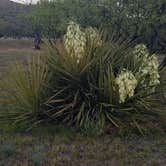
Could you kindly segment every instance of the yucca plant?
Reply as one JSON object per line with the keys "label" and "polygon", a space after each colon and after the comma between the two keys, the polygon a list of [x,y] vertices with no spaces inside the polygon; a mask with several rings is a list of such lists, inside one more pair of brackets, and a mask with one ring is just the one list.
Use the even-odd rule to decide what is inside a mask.
{"label": "yucca plant", "polygon": [[99,33],[97,29],[90,27],[84,29],[72,21],[67,28],[67,32],[61,41],[57,42],[55,46],[49,46],[42,59],[36,57],[30,61],[27,66],[19,63],[15,64],[7,78],[2,83],[2,95],[3,103],[8,109],[0,112],[0,119],[11,120],[15,123],[28,124],[35,124],[49,119],[49,120],[74,126],[83,129],[84,132],[88,132],[94,129],[100,135],[106,124],[110,123],[119,128],[121,128],[127,125],[134,126],[143,134],[143,126],[145,122],[156,118],[160,115],[165,118],[165,112],[157,109],[158,102],[154,96],[157,92],[157,86],[161,86],[159,66],[156,56],[150,54],[146,46],[141,44],[136,46],[129,41],[116,38],[114,35],[110,37],[103,32]]}
{"label": "yucca plant", "polygon": [[17,62],[10,66],[7,75],[1,82],[1,103],[3,104],[3,108],[0,112],[0,119],[3,120],[7,121],[11,120],[14,124],[19,124],[27,127],[27,125],[31,125],[40,121],[40,116],[42,116],[42,105],[44,101],[46,94],[46,89],[48,85],[49,80],[47,64],[42,61],[40,57],[34,58],[34,57],[30,59],[26,65],[21,63],[22,62]]}
{"label": "yucca plant", "polygon": [[[57,43],[56,47],[50,49],[48,60],[49,68],[51,72],[53,85],[51,85],[53,94],[46,103],[48,107],[47,113],[52,119],[67,123],[71,125],[84,126],[88,121],[97,122],[103,127],[106,122],[110,122],[117,127],[124,126],[126,123],[133,124],[138,128],[141,133],[143,133],[139,123],[149,119],[146,117],[157,116],[162,112],[153,109],[152,106],[157,104],[156,100],[152,96],[156,93],[155,89],[160,83],[159,78],[158,63],[155,55],[150,55],[147,49],[144,45],[139,45],[134,48],[132,43],[122,40],[117,40],[116,38],[106,37],[103,39],[96,29],[90,28],[83,30],[76,24],[72,22],[69,26],[66,34],[62,42]],[[151,73],[150,71],[154,69]]]}

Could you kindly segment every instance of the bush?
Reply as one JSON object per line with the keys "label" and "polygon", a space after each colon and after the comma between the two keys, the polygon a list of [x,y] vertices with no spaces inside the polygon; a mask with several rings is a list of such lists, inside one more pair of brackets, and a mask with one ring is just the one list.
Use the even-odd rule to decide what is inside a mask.
{"label": "bush", "polygon": [[52,109],[47,112],[53,119],[60,120],[71,125],[76,125],[82,127],[86,123],[87,125],[87,119],[93,122],[103,124],[108,121],[112,123],[117,127],[123,126],[127,122],[135,124],[141,133],[142,130],[138,122],[148,120],[147,116],[156,115],[162,113],[159,111],[154,111],[153,107],[156,103],[154,98],[151,97],[156,93],[155,90],[158,85],[160,85],[160,77],[158,68],[159,66],[156,56],[149,53],[145,45],[138,45],[132,48],[130,42],[116,39],[115,37],[108,37],[104,35],[99,35],[97,30],[92,28],[82,29],[72,21],[68,27],[68,30],[64,38],[63,42],[57,44],[56,48],[50,49],[50,55],[48,59],[48,63],[52,72],[53,84],[53,89],[56,89],[55,94],[47,101],[47,105]]}
{"label": "bush", "polygon": [[[10,78],[10,88],[6,88],[9,98],[14,98],[14,103],[10,103],[16,108],[16,112],[11,111],[6,113],[13,116],[14,122],[21,122],[25,119],[31,123],[38,122],[37,119],[44,120],[48,119],[58,122],[74,126],[81,128],[85,131],[89,132],[89,128],[93,129],[94,124],[96,124],[94,131],[101,133],[106,123],[110,122],[115,126],[119,128],[126,126],[124,125],[136,126],[141,133],[143,133],[142,125],[153,117],[155,118],[159,115],[164,115],[164,112],[157,110],[157,102],[153,96],[155,95],[157,86],[160,85],[159,65],[156,56],[150,54],[145,45],[138,45],[134,47],[130,42],[119,39],[114,36],[107,36],[105,32],[99,33],[98,30],[90,27],[83,29],[76,23],[70,21],[67,32],[62,41],[57,42],[55,47],[49,47],[48,52],[45,58],[45,64],[35,66],[35,61],[30,66],[28,74],[23,66],[15,69],[19,69]],[[16,93],[12,96],[11,90],[17,89]],[[23,70],[20,75],[20,69]],[[11,87],[11,82],[13,83]]]}

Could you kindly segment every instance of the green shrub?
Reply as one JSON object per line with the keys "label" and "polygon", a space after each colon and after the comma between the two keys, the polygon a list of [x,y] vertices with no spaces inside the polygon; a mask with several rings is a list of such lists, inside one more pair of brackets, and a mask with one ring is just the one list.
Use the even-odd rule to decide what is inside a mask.
{"label": "green shrub", "polygon": [[[152,115],[158,116],[161,112],[153,105],[158,104],[152,96],[156,93],[156,88],[160,83],[160,77],[158,67],[159,65],[156,56],[150,54],[145,45],[138,45],[133,48],[131,42],[116,39],[116,37],[108,37],[102,34],[100,36],[97,30],[92,28],[82,29],[75,23],[71,22],[69,25],[68,30],[62,42],[58,43],[55,48],[50,48],[48,60],[49,67],[52,74],[52,78],[54,93],[47,102],[47,106],[51,108],[46,112],[54,119],[72,125],[80,126],[81,127],[87,125],[87,119],[92,122],[97,124],[99,121],[103,124],[108,121],[112,123],[117,127],[123,126],[127,123],[132,125],[134,124],[142,134],[143,130],[139,123],[149,119]],[[104,124],[100,126],[103,128]]]}
{"label": "green shrub", "polygon": [[55,47],[48,47],[48,52],[44,58],[44,62],[37,60],[37,66],[35,60],[28,65],[28,70],[22,65],[17,65],[8,79],[11,81],[6,81],[3,89],[7,97],[7,101],[10,101],[7,106],[13,106],[6,113],[3,117],[14,120],[15,123],[20,122],[37,123],[47,119],[60,123],[75,126],[84,129],[85,133],[92,129],[92,134],[98,134],[103,132],[105,124],[109,122],[118,128],[122,128],[127,125],[136,126],[139,131],[143,134],[143,124],[151,119],[151,117],[156,118],[160,115],[166,115],[157,108],[157,101],[153,96],[157,93],[156,89],[158,85],[163,85],[160,81],[159,66],[156,56],[150,54],[145,45],[139,45],[135,46],[131,43],[118,38],[114,35],[109,37],[105,32],[99,33],[98,30],[90,27],[84,29],[74,22],[70,22],[63,40],[56,43]]}

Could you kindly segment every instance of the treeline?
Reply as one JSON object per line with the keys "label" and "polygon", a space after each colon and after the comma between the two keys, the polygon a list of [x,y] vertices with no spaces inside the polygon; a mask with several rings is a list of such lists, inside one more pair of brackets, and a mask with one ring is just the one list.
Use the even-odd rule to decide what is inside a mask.
{"label": "treeline", "polygon": [[97,0],[56,0],[49,2],[46,0],[42,0],[38,5],[34,6],[30,6],[22,5],[11,2],[7,0],[0,0],[0,37],[20,37],[24,36],[31,37],[35,32],[40,33],[45,37],[58,38],[63,35],[66,29],[68,22],[71,20],[75,21],[84,27],[86,26],[99,27],[97,28],[103,27],[109,30],[110,33],[114,32],[117,37],[120,36],[125,38],[129,38],[136,41],[145,43],[151,50],[166,52],[166,5],[165,0]]}
{"label": "treeline", "polygon": [[35,9],[32,13],[31,17],[32,15],[33,26],[36,31],[41,32],[44,36],[51,37],[59,37],[64,33],[69,20],[73,20],[77,22],[83,26],[103,27],[107,28],[111,32],[116,32],[116,36],[121,36],[147,44],[150,49],[159,51],[166,52],[166,10],[165,12],[166,6],[165,0],[116,0],[62,0],[50,2],[43,1],[34,8]]}
{"label": "treeline", "polygon": [[0,0],[0,37],[28,37],[33,35],[33,32],[32,25],[29,18],[27,16],[29,12],[30,14],[31,8],[31,6],[28,6],[11,2],[8,0]]}

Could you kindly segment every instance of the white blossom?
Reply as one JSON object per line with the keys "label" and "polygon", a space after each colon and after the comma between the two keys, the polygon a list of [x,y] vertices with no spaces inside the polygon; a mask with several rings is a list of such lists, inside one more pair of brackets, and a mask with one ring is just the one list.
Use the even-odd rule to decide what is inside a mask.
{"label": "white blossom", "polygon": [[94,44],[95,47],[101,46],[102,44],[101,36],[99,34],[97,30],[98,29],[91,28],[93,27],[89,27],[85,29],[85,32],[87,36],[90,40],[91,43]]}
{"label": "white blossom", "polygon": [[135,77],[132,72],[124,69],[125,70],[122,70],[120,74],[116,77],[115,82],[118,86],[119,90],[119,96],[120,98],[119,103],[124,103],[128,96],[129,98],[132,97],[134,94],[134,92],[138,82],[137,81]]}
{"label": "white blossom", "polygon": [[78,62],[79,62],[79,60],[83,55],[85,52],[87,41],[88,40],[90,40],[91,44],[96,47],[100,46],[102,43],[101,37],[100,36],[97,30],[92,28],[92,27],[87,28],[83,30],[81,30],[80,26],[77,24],[73,22],[70,22],[67,28],[67,32],[64,37],[64,44],[67,51],[67,52],[71,54],[71,56],[75,56],[76,57]]}
{"label": "white blossom", "polygon": [[67,28],[67,32],[64,37],[64,44],[66,49],[69,54],[70,52],[72,56],[76,56],[79,59],[81,57],[85,50],[86,40],[85,33],[82,31],[81,30],[78,24],[74,23],[75,22],[70,22],[68,27]]}
{"label": "white blossom", "polygon": [[159,84],[160,84],[159,77],[160,79],[159,70],[158,72],[159,64],[158,60],[157,58],[155,54],[154,54],[150,56],[148,50],[146,46],[142,44],[136,46],[133,52],[139,61],[141,61],[141,63],[139,67],[139,71],[136,73],[137,79],[139,79],[143,85],[144,87],[155,86]]}
{"label": "white blossom", "polygon": [[147,45],[141,44],[139,44],[135,46],[133,53],[137,58],[147,58],[149,54],[148,50],[146,46]]}

